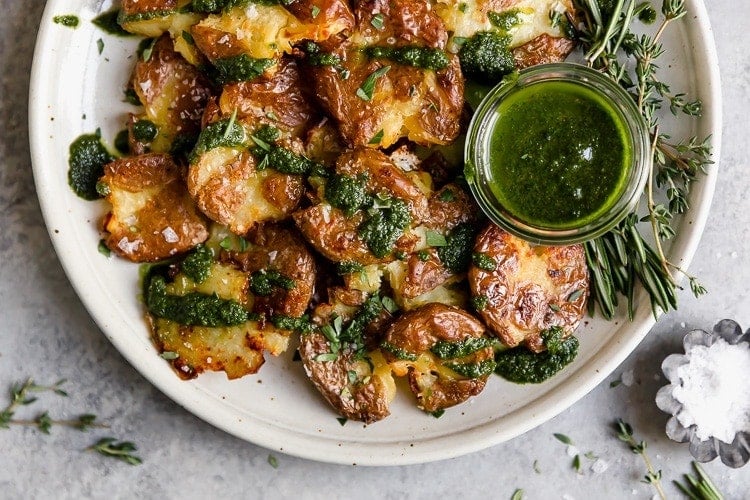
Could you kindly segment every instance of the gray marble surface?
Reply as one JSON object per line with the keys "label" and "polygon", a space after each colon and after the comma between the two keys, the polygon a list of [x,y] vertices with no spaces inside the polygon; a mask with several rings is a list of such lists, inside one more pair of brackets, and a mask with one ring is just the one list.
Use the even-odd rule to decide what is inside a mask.
{"label": "gray marble surface", "polygon": [[[554,419],[509,442],[464,457],[416,466],[368,468],[322,464],[277,454],[278,469],[268,465],[269,452],[225,434],[194,417],[158,391],[129,366],[95,326],[71,288],[50,245],[35,196],[29,156],[26,110],[29,73],[36,30],[45,2],[0,0],[3,21],[0,27],[0,113],[0,406],[5,407],[9,384],[32,376],[41,383],[67,378],[68,399],[43,395],[36,407],[57,417],[92,411],[111,424],[110,430],[87,433],[55,428],[48,437],[31,428],[14,427],[0,432],[0,498],[206,498],[219,497],[270,498],[339,498],[351,492],[362,498],[496,497],[508,499],[516,488],[522,488],[529,499],[652,498],[653,490],[641,481],[645,467],[614,435],[610,424],[618,416],[632,423],[639,438],[647,441],[651,458],[662,472],[668,497],[681,497],[670,482],[691,469],[688,447],[668,441],[663,430],[667,418],[653,403],[656,391],[664,383],[659,367],[665,355],[679,350],[682,333],[693,327],[709,328],[719,318],[730,317],[750,327],[750,208],[747,199],[750,146],[750,53],[743,39],[750,22],[750,11],[733,0],[709,0],[707,7],[715,31],[721,69],[724,104],[723,153],[712,211],[691,271],[699,276],[711,292],[699,301],[681,292],[679,311],[663,316],[637,350],[596,389]],[[97,437],[108,434],[136,441],[145,464],[134,467],[84,451]],[[716,461],[705,466],[728,498],[750,498],[750,469],[731,470]],[[593,471],[585,458],[580,475],[574,471],[565,446],[553,437],[553,432],[569,435],[583,453],[591,451],[606,462],[606,470]],[[622,377],[630,383],[611,388],[609,383]],[[35,416],[34,406],[19,411],[19,415]]]}

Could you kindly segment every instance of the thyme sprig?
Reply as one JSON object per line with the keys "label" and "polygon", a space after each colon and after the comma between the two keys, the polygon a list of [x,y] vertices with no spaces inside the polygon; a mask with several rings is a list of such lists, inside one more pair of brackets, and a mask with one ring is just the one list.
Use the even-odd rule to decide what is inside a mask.
{"label": "thyme sprig", "polygon": [[131,465],[138,465],[142,463],[142,459],[139,457],[131,453],[138,450],[134,443],[127,441],[117,442],[115,438],[110,437],[100,438],[100,440],[86,450],[94,451],[105,456],[111,457],[125,462]]}
{"label": "thyme sprig", "polygon": [[[662,243],[676,235],[672,224],[675,215],[685,213],[689,208],[688,199],[693,182],[712,164],[710,136],[703,139],[692,137],[686,141],[672,142],[668,135],[659,132],[658,114],[667,101],[671,113],[700,117],[702,109],[701,100],[689,100],[684,93],[673,93],[668,85],[658,78],[658,58],[665,52],[660,40],[671,24],[687,14],[684,0],[664,0],[661,11],[663,18],[653,35],[636,35],[631,30],[633,22],[651,8],[648,2],[637,3],[633,0],[615,0],[609,3],[598,0],[575,0],[580,19],[570,19],[588,65],[606,74],[630,93],[650,130],[653,164],[647,185],[648,215],[640,219],[633,213],[609,233],[585,244],[587,260],[592,277],[592,313],[596,302],[604,318],[613,318],[620,294],[627,298],[629,318],[633,318],[633,294],[636,282],[641,283],[649,294],[654,314],[676,308],[677,281],[673,273],[683,273],[689,280],[690,288],[695,297],[707,292],[695,277],[667,259]],[[654,238],[653,246],[642,236],[638,222],[649,222]],[[667,204],[657,202],[657,188],[666,196]]]}
{"label": "thyme sprig", "polygon": [[645,441],[638,442],[634,437],[632,427],[621,419],[618,419],[615,426],[618,438],[629,446],[632,452],[641,456],[647,468],[647,472],[644,477],[643,482],[652,485],[661,499],[665,500],[666,496],[661,483],[662,472],[655,470],[646,451],[647,445]]}
{"label": "thyme sprig", "polygon": [[[36,402],[38,398],[33,394],[38,393],[51,392],[59,396],[67,397],[68,393],[61,387],[67,380],[62,379],[51,385],[37,385],[31,377],[24,382],[16,383],[11,386],[10,393],[10,402],[0,413],[0,429],[8,429],[12,426],[34,426],[44,434],[50,434],[51,427],[56,426],[73,428],[83,432],[93,428],[109,428],[109,424],[97,422],[97,416],[90,413],[83,414],[74,419],[54,419],[50,417],[49,412],[45,411],[30,419],[14,418],[20,407],[28,406]],[[113,457],[134,465],[141,464],[141,459],[131,454],[137,449],[134,444],[128,441],[117,443],[115,439],[110,437],[101,439],[87,449],[96,451],[103,455]]]}

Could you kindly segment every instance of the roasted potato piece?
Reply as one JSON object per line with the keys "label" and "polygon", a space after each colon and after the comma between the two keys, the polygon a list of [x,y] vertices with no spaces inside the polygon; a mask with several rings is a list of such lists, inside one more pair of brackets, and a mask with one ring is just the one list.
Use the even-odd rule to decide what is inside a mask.
{"label": "roasted potato piece", "polygon": [[[353,16],[345,0],[301,0],[295,3],[294,12],[300,14],[299,18],[280,5],[266,5],[262,3],[252,3],[245,7],[236,7],[217,15],[211,15],[193,27],[191,32],[197,46],[212,62],[219,60],[244,54],[255,59],[275,59],[286,53],[291,53],[293,44],[302,40],[322,41],[353,26]],[[313,7],[320,9],[317,16],[312,16]]]}
{"label": "roasted potato piece", "polygon": [[301,335],[299,351],[306,373],[316,387],[331,405],[348,418],[369,423],[385,418],[390,413],[388,408],[395,395],[395,385],[390,368],[377,348],[381,341],[391,317],[378,296],[340,288],[329,289],[329,301],[316,307],[313,316],[314,321],[319,327],[318,331]]}
{"label": "roasted potato piece", "polygon": [[[449,0],[437,0],[434,4],[435,12],[444,22],[447,30],[457,37],[468,38],[481,31],[500,29],[508,33],[512,37],[509,43],[510,49],[526,44],[542,35],[558,38],[564,38],[562,22],[552,24],[550,14],[558,11],[564,20],[566,12],[574,13],[574,9],[571,0],[469,0],[465,2],[456,2]],[[493,24],[488,17],[489,13],[505,14],[507,25],[499,27]]]}
{"label": "roasted potato piece", "polygon": [[461,309],[440,304],[428,304],[418,309],[405,313],[388,328],[385,339],[381,347],[396,376],[408,376],[409,385],[417,400],[417,406],[424,411],[430,412],[456,405],[481,392],[494,368],[494,352],[490,339],[484,336],[485,328],[477,319]]}
{"label": "roasted potato piece", "polygon": [[[241,270],[251,275],[251,290],[255,295],[253,312],[270,317],[277,315],[299,318],[305,313],[312,298],[316,276],[315,259],[296,232],[288,228],[275,224],[263,224],[253,229],[244,239],[251,244],[250,248],[242,252],[227,251],[225,259],[238,265]],[[261,287],[264,273],[279,273],[281,277],[281,285],[271,286],[270,293],[257,295],[256,290]],[[259,283],[252,282],[256,278],[262,281]]]}
{"label": "roasted potato piece", "polygon": [[[354,261],[365,265],[392,260],[394,251],[411,251],[419,239],[409,230],[427,216],[428,198],[408,175],[396,167],[383,152],[364,148],[359,148],[341,155],[337,161],[336,174],[349,179],[361,179],[361,189],[356,191],[364,205],[349,207],[355,211],[349,215],[341,208],[335,207],[327,200],[294,214],[294,221],[306,240],[325,256],[334,261]],[[385,196],[392,200],[392,206],[402,202],[409,212],[402,215],[408,219],[401,232],[395,230],[392,246],[375,251],[362,235],[364,226],[375,217],[368,213],[370,209],[380,212],[372,207],[377,196]],[[333,193],[341,203],[348,203],[352,198],[344,187],[339,187],[346,196]],[[332,182],[330,178],[325,186],[327,194]],[[383,211],[397,210],[384,205]],[[367,196],[372,197],[368,204]]]}
{"label": "roasted potato piece", "polygon": [[389,406],[395,396],[396,388],[389,366],[378,351],[369,352],[365,355],[369,360],[357,357],[354,352],[339,353],[334,359],[328,360],[331,350],[330,341],[321,333],[302,334],[299,349],[306,373],[316,388],[339,413],[347,418],[368,423],[373,423],[390,415]]}
{"label": "roasted potato piece", "polygon": [[301,137],[322,119],[320,113],[312,104],[314,97],[308,93],[307,86],[303,84],[298,66],[294,60],[285,60],[280,61],[278,69],[271,77],[260,77],[255,80],[225,85],[219,101],[219,107],[223,115],[230,116],[236,110],[238,119],[247,123],[266,123],[297,137]]}
{"label": "roasted potato piece", "polygon": [[[154,340],[161,352],[170,354],[174,358],[171,362],[180,377],[186,379],[193,378],[205,371],[224,371],[230,380],[258,372],[264,361],[264,350],[275,356],[285,351],[288,346],[290,332],[274,328],[271,324],[257,321],[247,321],[238,325],[218,327],[183,325],[171,320],[150,314],[149,319]],[[235,301],[250,310],[253,298],[249,293],[249,275],[231,266],[213,263],[207,278],[199,284],[182,273],[177,274],[173,282],[167,285],[166,290],[169,295],[184,296],[193,292]]]}
{"label": "roasted potato piece", "polygon": [[132,85],[145,109],[145,117],[158,126],[158,134],[151,144],[151,150],[157,152],[168,152],[178,136],[196,137],[200,131],[201,119],[208,101],[211,96],[211,85],[203,74],[172,49],[172,43],[166,35],[155,43],[150,58],[146,61],[141,59],[136,63],[132,79]]}
{"label": "roasted potato piece", "polygon": [[190,4],[192,0],[123,0],[122,5],[118,19],[118,23],[128,32],[147,37],[158,37],[168,31],[178,35],[200,20],[202,16],[194,13],[184,12],[182,8]]}
{"label": "roasted potato piece", "polygon": [[[200,156],[195,162],[191,163],[188,176],[188,189],[200,209],[211,219],[222,224],[228,225],[233,232],[242,235],[259,222],[282,220],[296,209],[304,193],[303,176],[284,174],[271,168],[258,169],[258,161],[254,155],[240,145],[235,147],[220,146],[209,150]],[[289,142],[290,147],[300,151],[301,145],[295,146]]]}
{"label": "roasted potato piece", "polygon": [[506,346],[513,347],[523,343],[534,352],[540,352],[544,350],[541,332],[555,325],[564,329],[567,338],[576,328],[584,315],[589,286],[589,279],[584,250],[581,245],[561,246],[534,246],[490,224],[477,237],[474,252],[480,257],[475,259],[468,273],[472,294],[487,303],[478,312],[489,328]]}
{"label": "roasted potato piece", "polygon": [[147,154],[139,156],[115,160],[105,166],[101,184],[107,192],[106,199],[112,206],[111,212],[106,216],[103,226],[107,234],[105,242],[108,247],[118,254],[134,262],[150,262],[160,260],[188,250],[208,238],[207,222],[198,212],[186,189],[181,170],[167,154]]}
{"label": "roasted potato piece", "polygon": [[[447,66],[436,71],[396,63],[387,59],[370,59],[360,50],[365,46],[378,46],[392,48],[414,46],[441,51],[445,49],[447,34],[442,22],[433,12],[427,0],[373,0],[360,2],[356,9],[357,26],[351,37],[336,46],[330,53],[340,60],[340,64],[311,67],[316,86],[316,92],[325,107],[338,123],[342,135],[350,146],[389,147],[402,136],[421,144],[445,144],[455,139],[459,132],[460,118],[463,105],[463,80],[458,59],[452,55],[447,55]],[[369,85],[373,87],[367,91],[363,89]]]}

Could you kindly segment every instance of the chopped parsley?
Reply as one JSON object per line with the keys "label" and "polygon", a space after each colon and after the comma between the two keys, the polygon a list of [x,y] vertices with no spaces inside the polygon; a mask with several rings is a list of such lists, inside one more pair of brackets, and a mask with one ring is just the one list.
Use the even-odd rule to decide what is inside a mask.
{"label": "chopped parsley", "polygon": [[365,101],[370,101],[372,98],[377,80],[386,74],[391,68],[390,66],[385,66],[380,68],[368,75],[356,92],[356,95],[361,99]]}

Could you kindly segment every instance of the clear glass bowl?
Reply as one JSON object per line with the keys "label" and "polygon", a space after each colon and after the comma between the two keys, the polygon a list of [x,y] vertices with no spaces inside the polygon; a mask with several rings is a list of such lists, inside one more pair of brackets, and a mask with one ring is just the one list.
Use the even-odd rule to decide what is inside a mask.
{"label": "clear glass bowl", "polygon": [[685,354],[671,354],[662,362],[662,371],[671,384],[659,388],[656,397],[656,404],[663,411],[671,415],[666,426],[666,433],[669,438],[679,443],[690,442],[689,448],[692,455],[698,462],[709,462],[718,456],[725,465],[734,468],[743,467],[750,459],[750,432],[738,432],[730,444],[711,436],[703,441],[697,436],[697,425],[683,426],[676,416],[683,410],[683,405],[673,395],[674,389],[682,384],[676,369],[690,362],[690,352],[694,346],[704,346],[709,347],[720,338],[733,346],[741,342],[750,342],[750,330],[744,333],[739,325],[734,320],[724,319],[715,325],[712,332],[701,330],[692,330],[684,336],[683,342]]}
{"label": "clear glass bowl", "polygon": [[[581,242],[597,237],[611,229],[634,209],[641,195],[650,171],[652,162],[649,131],[631,96],[610,78],[586,66],[572,63],[555,63],[531,67],[521,71],[516,79],[502,83],[490,90],[478,106],[470,123],[465,144],[465,156],[468,168],[473,168],[472,175],[467,175],[468,184],[481,209],[495,223],[512,234],[536,244],[567,244]],[[493,129],[498,119],[498,109],[503,100],[519,89],[546,82],[564,82],[573,83],[602,98],[611,106],[625,129],[631,153],[631,161],[624,181],[616,194],[616,198],[595,220],[563,228],[543,226],[525,221],[514,215],[502,203],[492,191],[490,182],[491,174],[490,148]]]}

